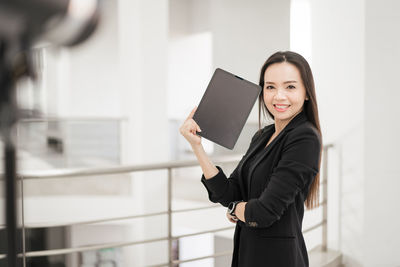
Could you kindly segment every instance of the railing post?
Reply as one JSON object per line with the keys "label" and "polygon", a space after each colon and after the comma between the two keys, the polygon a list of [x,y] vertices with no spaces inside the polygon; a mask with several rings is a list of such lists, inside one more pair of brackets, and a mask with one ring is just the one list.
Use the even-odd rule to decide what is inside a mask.
{"label": "railing post", "polygon": [[327,222],[328,202],[328,195],[327,191],[328,181],[328,147],[324,147],[323,150],[323,180],[323,189],[322,193],[323,205],[322,213],[323,212],[322,216],[323,221],[322,230],[322,251],[326,252],[327,250],[327,237],[328,239]]}
{"label": "railing post", "polygon": [[168,258],[169,266],[172,267],[173,267],[173,260],[172,233],[172,170],[169,166],[168,171],[168,219]]}
{"label": "railing post", "polygon": [[21,223],[22,241],[22,261],[23,267],[26,267],[26,244],[25,229],[24,204],[24,190],[23,185],[24,181],[23,176],[18,176],[17,182],[18,180],[20,181],[20,187],[21,205]]}

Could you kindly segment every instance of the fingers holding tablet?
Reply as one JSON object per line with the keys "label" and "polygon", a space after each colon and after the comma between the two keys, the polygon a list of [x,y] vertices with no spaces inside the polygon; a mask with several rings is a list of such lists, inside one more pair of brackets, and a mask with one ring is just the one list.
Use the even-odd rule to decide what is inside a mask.
{"label": "fingers holding tablet", "polygon": [[191,145],[196,145],[201,143],[201,138],[197,133],[197,132],[201,132],[201,130],[198,124],[193,120],[193,116],[197,108],[196,106],[191,112],[180,128],[180,132]]}

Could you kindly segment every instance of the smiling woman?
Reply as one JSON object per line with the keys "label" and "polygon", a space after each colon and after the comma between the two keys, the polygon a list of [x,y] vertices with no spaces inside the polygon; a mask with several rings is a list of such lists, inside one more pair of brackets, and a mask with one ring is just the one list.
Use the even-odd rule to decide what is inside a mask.
{"label": "smiling woman", "polygon": [[209,200],[229,208],[226,215],[229,221],[236,224],[234,239],[234,248],[232,260],[232,267],[246,266],[257,267],[271,266],[278,267],[294,266],[299,267],[308,267],[309,263],[306,245],[302,233],[302,224],[304,212],[304,204],[309,208],[318,207],[319,185],[319,172],[321,160],[322,140],[312,74],[307,61],[297,53],[288,51],[276,53],[269,57],[261,69],[259,85],[263,88],[259,95],[259,122],[261,126],[261,111],[268,114],[276,122],[257,131],[252,138],[248,150],[228,179],[220,167],[213,164],[203,149],[200,136],[195,133],[202,130],[193,119],[194,109],[179,130],[191,145],[203,172],[201,180],[207,191]]}

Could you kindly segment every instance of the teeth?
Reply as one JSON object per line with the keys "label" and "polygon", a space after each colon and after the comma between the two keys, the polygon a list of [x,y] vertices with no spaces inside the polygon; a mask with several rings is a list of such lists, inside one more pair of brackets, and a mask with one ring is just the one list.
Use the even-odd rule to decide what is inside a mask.
{"label": "teeth", "polygon": [[278,108],[282,108],[281,109],[289,107],[286,105],[282,105],[284,106],[278,105],[274,105]]}

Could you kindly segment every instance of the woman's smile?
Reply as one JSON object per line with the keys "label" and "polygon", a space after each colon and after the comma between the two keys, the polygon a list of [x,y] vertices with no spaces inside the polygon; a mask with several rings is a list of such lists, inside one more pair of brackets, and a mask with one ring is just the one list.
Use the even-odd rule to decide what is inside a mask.
{"label": "woman's smile", "polygon": [[276,111],[277,110],[279,112],[283,112],[287,110],[290,106],[291,105],[275,105],[277,104],[273,105]]}

